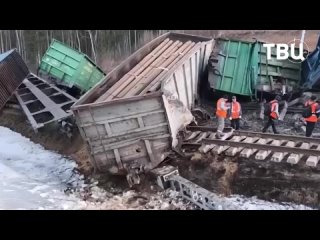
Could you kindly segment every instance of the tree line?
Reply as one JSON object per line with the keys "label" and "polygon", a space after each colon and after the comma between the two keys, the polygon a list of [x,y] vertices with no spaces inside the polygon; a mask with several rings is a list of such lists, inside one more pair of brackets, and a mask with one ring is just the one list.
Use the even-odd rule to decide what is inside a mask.
{"label": "tree line", "polygon": [[168,31],[169,30],[0,30],[0,49],[1,53],[5,52],[11,49],[16,48],[31,69],[37,68],[46,50],[47,50],[53,39],[58,40],[81,52],[86,54],[95,62],[99,64],[105,56],[112,58],[117,58],[128,55],[132,53],[148,41]]}

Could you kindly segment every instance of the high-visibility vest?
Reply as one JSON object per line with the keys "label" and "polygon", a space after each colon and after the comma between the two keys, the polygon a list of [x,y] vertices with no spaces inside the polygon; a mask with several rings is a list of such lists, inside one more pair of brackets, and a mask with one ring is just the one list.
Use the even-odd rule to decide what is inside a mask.
{"label": "high-visibility vest", "polygon": [[271,111],[270,116],[275,119],[279,119],[277,118],[279,117],[275,111],[276,110],[276,106],[278,103],[278,101],[276,100],[274,100],[270,102],[271,104]]}
{"label": "high-visibility vest", "polygon": [[239,119],[240,115],[240,113],[241,107],[239,102],[232,102],[231,109],[231,118],[234,119]]}
{"label": "high-visibility vest", "polygon": [[316,110],[318,106],[318,103],[313,102],[313,103],[308,102],[306,105],[309,106],[307,105],[311,105],[311,107],[312,115],[310,117],[306,118],[305,117],[305,121],[312,122],[317,122],[318,119],[316,115]]}
{"label": "high-visibility vest", "polygon": [[227,111],[222,108],[222,103],[226,104],[226,102],[224,98],[220,98],[217,102],[217,106],[216,115],[217,117],[226,118],[227,116]]}

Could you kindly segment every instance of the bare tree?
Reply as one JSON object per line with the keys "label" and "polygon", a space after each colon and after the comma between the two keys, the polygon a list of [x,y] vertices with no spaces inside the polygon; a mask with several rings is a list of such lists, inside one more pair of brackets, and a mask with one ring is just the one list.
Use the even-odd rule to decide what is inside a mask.
{"label": "bare tree", "polygon": [[81,44],[78,30],[76,30],[76,35],[78,43],[78,50],[81,51]]}
{"label": "bare tree", "polygon": [[97,62],[97,59],[95,49],[93,37],[91,30],[86,30],[88,31],[91,43],[93,58],[94,56],[94,61]]}
{"label": "bare tree", "polygon": [[8,33],[9,40],[8,41],[9,45],[9,49],[11,49],[12,44],[11,39],[11,31],[9,30],[7,31]]}
{"label": "bare tree", "polygon": [[134,49],[138,48],[137,47],[137,30],[134,30],[134,43],[135,41],[134,45]]}
{"label": "bare tree", "polygon": [[25,40],[25,32],[24,30],[20,30],[21,39],[22,45],[23,58],[26,62],[27,60],[27,54]]}
{"label": "bare tree", "polygon": [[0,30],[0,40],[1,48],[1,52],[4,52],[4,48],[3,35],[3,30]]}
{"label": "bare tree", "polygon": [[20,40],[19,34],[19,30],[15,30],[16,38],[16,45],[19,52],[20,53],[21,53]]}
{"label": "bare tree", "polygon": [[46,30],[47,44],[48,48],[50,44],[49,30]]}

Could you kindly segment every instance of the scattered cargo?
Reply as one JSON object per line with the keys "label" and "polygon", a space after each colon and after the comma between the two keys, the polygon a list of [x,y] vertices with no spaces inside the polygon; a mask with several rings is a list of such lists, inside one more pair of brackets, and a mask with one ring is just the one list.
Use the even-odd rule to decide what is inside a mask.
{"label": "scattered cargo", "polygon": [[0,109],[2,109],[7,102],[21,83],[29,73],[28,68],[20,55],[15,49],[0,54]]}
{"label": "scattered cargo", "polygon": [[71,88],[74,86],[81,90],[83,92],[87,91],[101,80],[106,74],[86,55],[69,47],[62,43],[54,39],[53,41],[44,55],[41,61],[38,74],[48,79],[53,80],[58,84]]}
{"label": "scattered cargo", "polygon": [[301,76],[301,63],[293,63],[288,60],[278,60],[275,58],[276,54],[274,48],[272,51],[272,59],[268,60],[266,56],[266,48],[263,47],[263,42],[256,41],[252,42],[219,38],[215,40],[215,46],[210,57],[208,64],[208,80],[211,89],[241,95],[254,97],[257,91],[276,93],[287,93],[300,86]]}
{"label": "scattered cargo", "polygon": [[[106,76],[102,81],[80,98],[72,108],[81,134],[88,147],[92,162],[97,170],[111,172],[115,174],[129,172],[133,169],[138,170],[149,170],[155,167],[164,159],[171,148],[177,145],[176,135],[180,129],[190,123],[194,119],[190,111],[198,98],[197,93],[199,81],[203,77],[205,67],[212,49],[213,39],[181,34],[167,33],[150,42],[132,55]],[[132,91],[127,85],[132,85]]]}
{"label": "scattered cargo", "polygon": [[50,123],[65,119],[72,116],[72,111],[71,113],[70,108],[76,101],[76,99],[53,85],[48,83],[42,79],[33,74],[29,74],[28,76],[19,87],[15,94],[23,110],[31,124],[34,130],[36,130]]}

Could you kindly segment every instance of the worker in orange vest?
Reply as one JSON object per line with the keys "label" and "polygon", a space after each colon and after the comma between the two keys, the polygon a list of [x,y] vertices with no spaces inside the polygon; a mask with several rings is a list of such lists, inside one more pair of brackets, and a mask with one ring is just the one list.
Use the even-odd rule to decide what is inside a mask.
{"label": "worker in orange vest", "polygon": [[279,134],[276,129],[275,124],[275,119],[276,121],[279,117],[279,101],[281,101],[281,97],[280,96],[276,96],[275,99],[270,102],[271,106],[271,112],[269,116],[268,115],[268,120],[262,131],[262,132],[266,132],[267,128],[268,129],[271,125],[274,133],[275,134]]}
{"label": "worker in orange vest", "polygon": [[236,96],[233,96],[231,106],[228,112],[229,118],[229,119],[231,122],[231,127],[236,130],[239,130],[240,124],[240,120],[242,116],[242,112],[240,103],[238,102],[237,101]]}
{"label": "worker in orange vest", "polygon": [[218,126],[217,130],[218,136],[221,135],[222,135],[225,125],[225,120],[227,117],[227,112],[230,107],[228,103],[227,104],[228,98],[228,97],[229,96],[225,95],[217,101],[217,105],[216,116],[218,120]]}
{"label": "worker in orange vest", "polygon": [[316,101],[316,97],[315,96],[311,96],[310,100],[308,100],[305,104],[306,107],[311,106],[311,113],[312,113],[310,117],[304,118],[305,122],[307,123],[306,128],[306,137],[311,137],[313,131],[315,127],[316,123],[318,120],[317,113],[319,113],[319,105]]}

